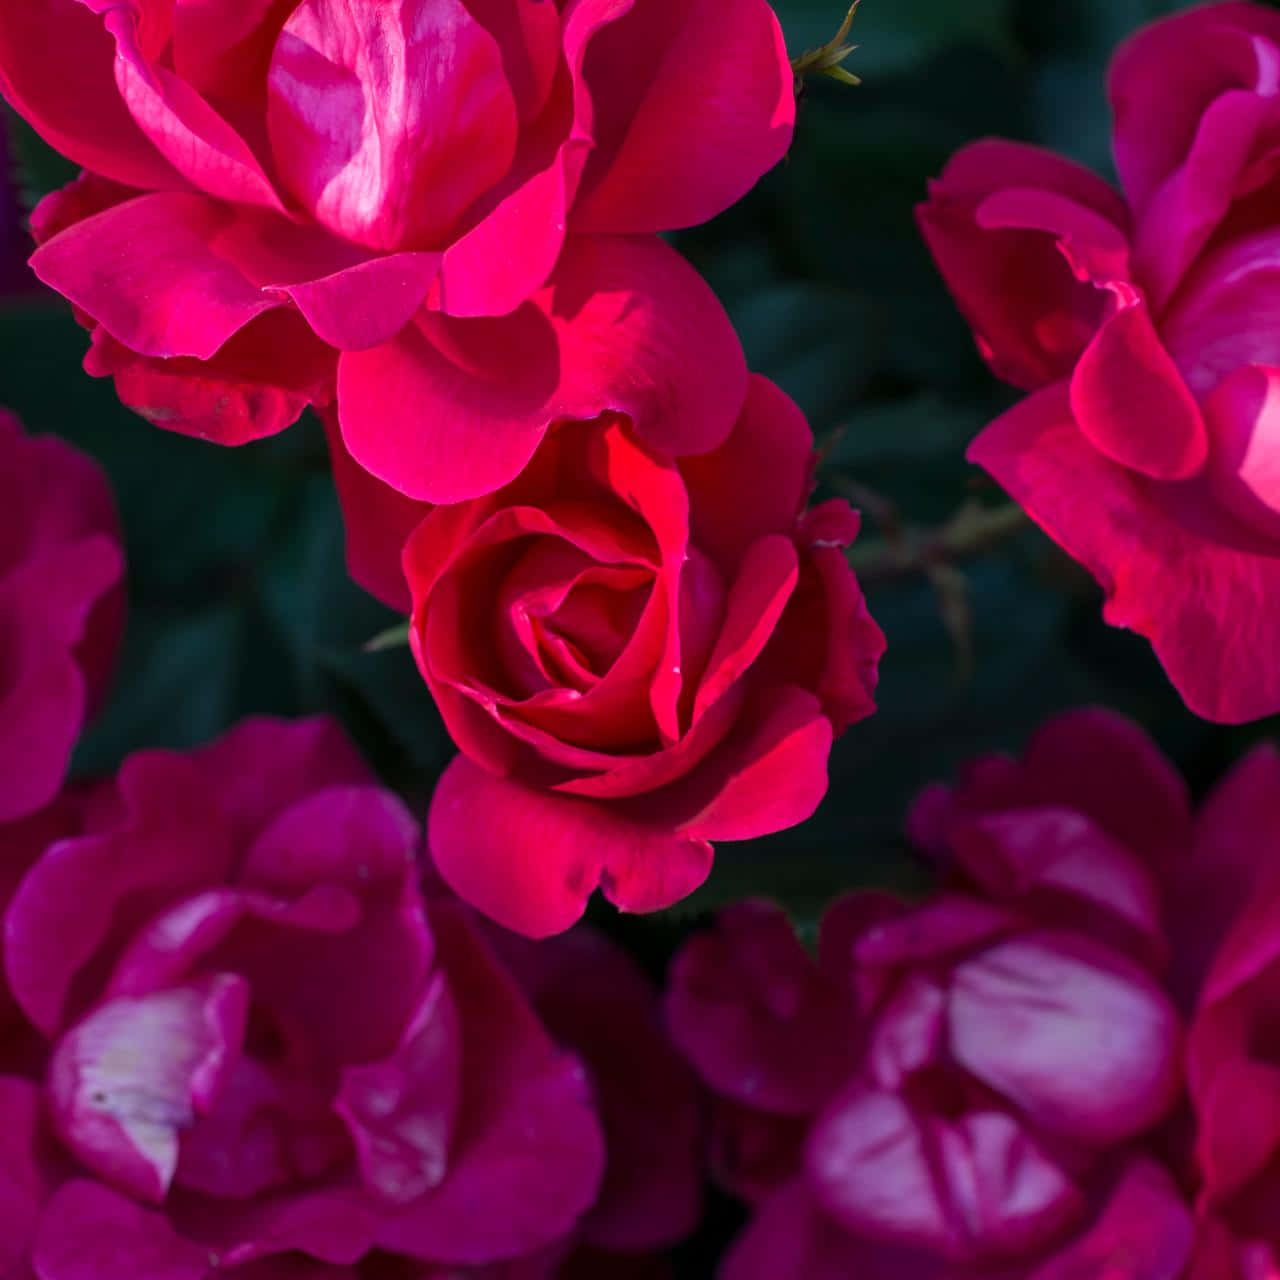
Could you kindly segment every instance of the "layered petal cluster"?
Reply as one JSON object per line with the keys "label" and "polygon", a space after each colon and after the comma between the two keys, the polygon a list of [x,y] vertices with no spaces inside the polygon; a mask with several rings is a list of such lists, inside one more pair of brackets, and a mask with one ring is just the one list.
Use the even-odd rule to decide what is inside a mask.
{"label": "layered petal cluster", "polygon": [[447,769],[433,796],[429,820],[431,853],[443,877],[460,896],[509,928],[536,937],[561,931],[577,920],[596,886],[625,911],[666,907],[698,887],[711,868],[712,840],[745,840],[807,819],[825,792],[832,738],[870,711],[883,642],[843,554],[859,527],[848,504],[833,500],[806,511],[813,466],[812,434],[800,411],[774,384],[756,376],[706,400],[707,411],[736,417],[725,443],[697,457],[673,456],[657,431],[614,411],[556,424],[518,480],[486,498],[428,509],[395,497],[351,464],[331,431],[355,575],[394,603],[410,590],[412,650],[461,754]]}
{"label": "layered petal cluster", "polygon": [[[231,444],[276,432],[335,393],[351,453],[381,477],[431,501],[469,497],[512,479],[573,390],[559,385],[578,341],[541,293],[551,280],[574,292],[579,278],[560,258],[577,242],[672,229],[706,220],[743,195],[786,151],[795,119],[792,77],[777,20],[765,0],[212,0],[38,0],[0,13],[0,86],[9,102],[54,146],[85,168],[85,176],[37,210],[35,273],[73,302],[93,334],[88,371],[114,377],[121,399],[157,424]],[[633,278],[624,286],[646,304],[646,280]],[[524,376],[506,387],[513,352]],[[522,444],[505,438],[518,418]],[[396,469],[421,449],[407,476]]]}
{"label": "layered petal cluster", "polygon": [[1190,709],[1210,719],[1238,722],[1280,711],[1280,353],[1277,195],[1280,191],[1280,14],[1260,4],[1233,2],[1187,10],[1139,32],[1116,53],[1109,76],[1115,152],[1123,196],[1095,175],[1052,153],[1012,143],[983,140],[953,157],[918,212],[922,232],[987,361],[1002,378],[1033,394],[981,432],[969,452],[1060,545],[1094,574],[1106,593],[1105,618],[1145,635]]}
{"label": "layered petal cluster", "polygon": [[110,488],[100,468],[81,452],[53,437],[30,437],[12,415],[0,409],[0,825],[33,814],[54,799],[61,786],[74,745],[87,716],[103,692],[112,667],[124,618],[123,561],[120,529]]}
{"label": "layered petal cluster", "polygon": [[435,1276],[527,1258],[567,1236],[596,1199],[604,1164],[603,1136],[586,1069],[550,1036],[461,903],[418,889],[420,832],[398,799],[377,786],[331,722],[250,720],[198,752],[141,752],[83,799],[75,829],[44,849],[16,889],[4,917],[4,977],[14,1000],[45,1043],[0,1078],[0,1271],[55,1280],[129,1274],[191,1280],[231,1273],[253,1280],[278,1277]]}
{"label": "layered petal cluster", "polygon": [[665,1006],[672,1035],[716,1098],[718,1175],[754,1204],[754,1217],[724,1262],[725,1280],[893,1275],[908,1280],[1059,1280],[1083,1276],[1136,1280],[1252,1280],[1280,1266],[1280,1054],[1273,1029],[1280,970],[1280,754],[1264,746],[1244,759],[1193,814],[1180,776],[1135,725],[1091,709],[1050,720],[1019,760],[997,755],[972,762],[955,785],[926,787],[909,816],[909,835],[936,863],[940,886],[918,905],[864,892],[837,901],[824,916],[816,956],[809,957],[776,907],[751,903],[722,912],[713,931],[690,939],[674,959]]}

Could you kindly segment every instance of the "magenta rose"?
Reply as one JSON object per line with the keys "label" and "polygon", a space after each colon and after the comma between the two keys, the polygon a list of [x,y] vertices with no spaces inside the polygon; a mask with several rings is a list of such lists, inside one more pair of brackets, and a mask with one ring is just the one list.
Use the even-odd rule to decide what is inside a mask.
{"label": "magenta rose", "polygon": [[[832,737],[870,712],[883,636],[870,618],[843,551],[857,533],[857,518],[842,500],[805,510],[813,466],[812,433],[796,406],[770,382],[754,376],[729,439],[712,453],[680,458],[653,447],[626,417],[614,413],[556,424],[520,479],[489,497],[429,510],[403,548],[403,573],[413,600],[410,645],[461,754],[445,772],[431,801],[429,843],[436,865],[455,892],[500,923],[533,937],[569,928],[596,887],[625,911],[651,911],[667,906],[697,888],[710,870],[713,840],[746,840],[807,819],[825,792]],[[413,507],[379,501],[381,486],[354,471],[337,442],[337,470],[358,576],[393,600],[406,594],[393,569]]]}
{"label": "magenta rose", "polygon": [[516,985],[456,902],[424,899],[417,885],[419,832],[399,800],[376,786],[331,722],[250,720],[199,752],[140,752],[88,799],[81,834],[50,845],[21,882],[4,918],[5,970],[11,994],[48,1044],[38,1068],[0,1079],[3,1189],[0,1193],[0,1271],[57,1280],[132,1274],[187,1280],[232,1272],[250,1279],[341,1275],[362,1260],[360,1275],[426,1274],[525,1256],[566,1235],[595,1198],[604,1165],[602,1137],[586,1073],[548,1035]]}
{"label": "magenta rose", "polygon": [[1210,719],[1238,722],[1280,711],[1280,371],[1275,203],[1280,171],[1280,100],[1274,89],[1280,52],[1280,14],[1259,4],[1225,3],[1180,13],[1139,33],[1117,52],[1110,73],[1115,152],[1125,195],[1063,158],[1015,143],[983,141],[962,149],[950,162],[918,212],[923,233],[987,360],[1001,377],[1033,393],[981,433],[969,452],[1059,544],[1093,573],[1106,592],[1105,618],[1145,635],[1190,709]]}
{"label": "magenta rose", "polygon": [[972,765],[956,789],[928,788],[908,824],[939,862],[944,883],[915,907],[878,894],[855,894],[834,904],[823,919],[817,961],[806,962],[774,912],[740,908],[723,917],[716,936],[691,939],[674,962],[666,1005],[674,1036],[714,1092],[776,1120],[790,1113],[803,1132],[757,1193],[756,1215],[724,1263],[727,1280],[799,1275],[815,1280],[866,1274],[921,1280],[1053,1280],[1106,1274],[1131,1280],[1179,1280],[1191,1256],[1196,1228],[1188,1197],[1153,1140],[1179,1096],[1182,1074],[1182,1019],[1162,980],[1169,945],[1159,879],[1185,857],[1191,833],[1184,786],[1140,731],[1105,712],[1082,712],[1048,723],[1021,762],[996,756]]}
{"label": "magenta rose", "polygon": [[[777,20],[765,0],[305,0],[280,3],[39,0],[0,13],[0,89],[46,139],[88,172],[36,214],[35,273],[73,302],[95,335],[88,370],[114,376],[125,403],[167,427],[232,444],[278,431],[331,394],[334,365],[343,432],[353,455],[382,478],[418,498],[452,501],[496,488],[516,475],[549,422],[570,412],[597,365],[643,352],[683,319],[669,273],[650,278],[619,237],[700,223],[734,202],[786,152],[795,119],[792,75]],[[728,431],[692,417],[688,429],[709,448]],[[587,257],[573,247],[586,237],[598,243]],[[698,346],[696,324],[675,345]],[[587,304],[596,289],[624,296]]]}
{"label": "magenta rose", "polygon": [[122,539],[111,492],[102,471],[89,458],[56,437],[28,437],[14,416],[0,410],[0,824],[32,813],[52,800],[61,785],[73,747],[88,714],[104,690],[120,637],[124,613]]}

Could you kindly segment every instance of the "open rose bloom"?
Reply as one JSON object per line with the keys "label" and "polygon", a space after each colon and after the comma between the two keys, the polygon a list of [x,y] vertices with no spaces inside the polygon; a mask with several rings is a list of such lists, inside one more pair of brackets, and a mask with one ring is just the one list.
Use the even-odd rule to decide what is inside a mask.
{"label": "open rose bloom", "polygon": [[89,712],[100,699],[115,656],[123,620],[123,557],[115,505],[105,477],[93,461],[56,437],[29,437],[12,415],[0,409],[0,824],[30,815],[53,800],[62,783],[74,745]]}
{"label": "open rose bloom", "polygon": [[700,885],[710,870],[713,841],[745,839],[783,829],[809,817],[825,792],[832,737],[871,712],[882,639],[843,553],[858,531],[856,514],[840,499],[805,509],[812,486],[813,435],[798,408],[771,382],[754,375],[729,405],[736,417],[729,438],[714,452],[685,458],[651,447],[630,418],[614,413],[556,424],[519,480],[490,496],[467,503],[417,509],[353,467],[332,432],[355,575],[393,604],[412,596],[411,646],[460,754],[438,783],[429,812],[430,846],[436,865],[455,892],[502,924],[534,937],[561,931],[578,919],[596,886],[625,911],[652,911],[668,906]]}
{"label": "open rose bloom", "polygon": [[717,1173],[755,1204],[755,1217],[724,1263],[725,1280],[899,1275],[906,1280],[1248,1280],[1273,1274],[1280,1258],[1280,1061],[1272,1026],[1279,961],[1280,755],[1266,746],[1243,760],[1192,816],[1183,782],[1138,728],[1104,711],[1079,711],[1047,723],[1021,760],[988,756],[968,766],[957,785],[926,788],[908,820],[911,837],[937,861],[941,886],[916,906],[866,892],[841,899],[826,912],[816,957],[807,956],[778,910],[759,903],[733,907],[676,955],[666,1001],[671,1032],[717,1099]]}
{"label": "open rose bloom", "polygon": [[1138,33],[1116,53],[1109,76],[1115,155],[1123,196],[1087,170],[1050,153],[1011,143],[984,140],[954,156],[918,213],[923,233],[987,360],[1002,378],[1033,393],[977,437],[969,452],[1057,542],[1094,574],[1106,593],[1105,618],[1147,636],[1167,672],[1193,712],[1231,723],[1280,712],[1280,302],[1275,207],[1280,191],[1280,14],[1257,3],[1225,3],[1179,13]]}
{"label": "open rose bloom", "polygon": [[[622,236],[690,225],[712,217],[746,192],[786,151],[795,117],[792,77],[777,20],[764,0],[307,0],[292,3],[189,0],[35,0],[0,12],[0,85],[12,106],[86,174],[37,210],[35,272],[72,302],[94,335],[88,371],[113,377],[124,401],[158,424],[231,444],[269,434],[336,394],[347,445],[364,466],[416,497],[448,501],[498,487],[516,475],[550,422],[571,408],[585,377],[618,346],[650,351],[658,328],[681,327],[679,283],[638,270]],[[562,251],[584,237],[595,241],[599,282],[584,282]],[[597,290],[627,295],[606,319],[582,299]],[[634,308],[637,323],[614,330],[612,318]]]}
{"label": "open rose bloom", "polygon": [[606,1155],[593,1089],[581,1061],[553,1040],[460,903],[418,889],[420,831],[397,799],[375,785],[334,724],[250,720],[199,752],[141,752],[86,797],[76,828],[43,851],[18,887],[4,917],[4,979],[17,1005],[45,1040],[36,1052],[18,1035],[0,1032],[0,1273],[54,1280],[137,1275],[193,1280],[242,1268],[247,1280],[307,1276],[425,1276],[531,1257],[571,1236],[599,1190]]}

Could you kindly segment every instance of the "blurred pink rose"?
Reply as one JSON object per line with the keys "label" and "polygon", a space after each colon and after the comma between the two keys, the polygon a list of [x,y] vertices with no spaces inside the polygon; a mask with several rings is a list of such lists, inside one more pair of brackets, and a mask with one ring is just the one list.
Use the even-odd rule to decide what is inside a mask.
{"label": "blurred pink rose", "polygon": [[1001,377],[1033,394],[984,430],[969,451],[1058,543],[1092,572],[1106,592],[1105,619],[1145,635],[1190,709],[1210,719],[1237,722],[1280,711],[1280,441],[1280,290],[1276,270],[1280,118],[1280,14],[1259,4],[1223,3],[1177,14],[1138,33],[1115,54],[1108,83],[1115,116],[1114,148],[1125,196],[1066,159],[1020,144],[988,140],[964,148],[952,159],[919,211],[921,229],[987,360]]}
{"label": "blurred pink rose", "polygon": [[417,885],[419,831],[397,798],[377,787],[331,722],[249,720],[199,752],[140,752],[86,800],[81,833],[50,845],[20,883],[4,917],[5,971],[12,996],[49,1045],[38,1070],[0,1078],[0,1273],[64,1280],[129,1274],[193,1280],[234,1268],[248,1280],[337,1275],[369,1254],[361,1275],[401,1266],[389,1254],[444,1268],[490,1265],[531,1254],[567,1235],[596,1197],[605,1155],[588,1079],[579,1061],[556,1046],[461,906],[443,899],[425,901]]}
{"label": "blurred pink rose", "polygon": [[1184,787],[1169,764],[1135,727],[1105,712],[1085,711],[1049,722],[1020,761],[994,756],[973,764],[955,788],[926,788],[908,824],[941,868],[942,886],[918,906],[864,892],[839,900],[823,918],[816,962],[808,959],[777,913],[757,905],[722,914],[715,933],[690,939],[673,963],[666,1009],[674,1037],[714,1093],[775,1122],[788,1115],[800,1141],[747,1189],[757,1201],[756,1216],[723,1265],[726,1280],[792,1275],[817,1280],[862,1274],[920,1280],[1051,1280],[1104,1275],[1131,1280],[1180,1280],[1193,1248],[1195,1222],[1185,1190],[1157,1157],[1182,1081],[1182,1018],[1163,982],[1169,948],[1161,880],[1187,858],[1193,834]]}
{"label": "blurred pink rose", "polygon": [[[335,393],[346,444],[360,464],[415,498],[449,502],[495,489],[517,474],[551,421],[573,412],[584,378],[612,379],[623,411],[665,394],[662,357],[698,351],[705,334],[671,288],[674,268],[651,279],[625,239],[705,221],[738,199],[786,152],[794,122],[793,79],[778,23],[766,0],[291,0],[280,3],[36,0],[0,11],[0,86],[9,102],[53,145],[88,171],[37,211],[35,272],[72,302],[95,336],[88,371],[113,375],[124,401],[159,425],[231,444],[273,433]],[[693,447],[712,448],[733,423],[687,419]]]}
{"label": "blurred pink rose", "polygon": [[123,562],[120,530],[111,491],[101,469],[86,456],[56,437],[28,437],[14,416],[0,410],[0,824],[32,813],[53,799],[63,780],[73,747],[90,710],[102,694],[114,660],[124,617]]}

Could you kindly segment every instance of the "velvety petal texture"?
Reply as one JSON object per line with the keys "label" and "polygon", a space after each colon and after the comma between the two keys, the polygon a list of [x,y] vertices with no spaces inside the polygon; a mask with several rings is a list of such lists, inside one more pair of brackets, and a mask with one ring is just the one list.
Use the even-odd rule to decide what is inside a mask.
{"label": "velvety petal texture", "polygon": [[745,370],[726,320],[704,286],[653,233],[707,221],[739,198],[786,153],[795,123],[794,81],[778,21],[766,0],[573,0],[278,0],[105,4],[90,0],[42,0],[0,19],[0,92],[55,146],[115,190],[108,201],[55,198],[60,216],[38,218],[37,275],[73,302],[95,340],[88,371],[113,377],[123,400],[159,426],[231,445],[270,434],[336,397],[347,449],[361,465],[414,500],[455,501],[498,489],[517,475],[553,421],[610,407],[633,414],[645,438],[692,453],[726,437]]}
{"label": "velvety petal texture", "polygon": [[[1199,939],[1206,964],[1242,903],[1220,885],[1211,928],[1194,902],[1219,857],[1261,836],[1262,789],[1276,781],[1274,753],[1256,756],[1225,781],[1194,823],[1182,780],[1140,729],[1109,712],[1088,708],[1046,722],[1020,759],[992,755],[969,763],[953,785],[933,784],[922,792],[907,825],[938,865],[938,887],[916,904],[862,891],[829,906],[812,956],[778,908],[759,902],[722,910],[712,929],[686,940],[670,967],[665,1010],[676,1041],[717,1100],[713,1169],[754,1208],[720,1273],[732,1279],[901,1275],[916,1280],[1059,1280],[1071,1277],[1184,1280],[1205,1235],[1199,1174],[1179,1109],[1184,1083],[1184,1021],[1195,995],[1168,987],[1167,956]],[[1239,1071],[1223,1087],[1235,1124],[1220,1139],[1257,1167],[1273,1158],[1272,1105],[1260,1076],[1247,1094]],[[1258,883],[1257,867],[1222,877],[1239,886]],[[1231,961],[1229,939],[1213,973]],[[1228,1227],[1250,1240],[1237,1215]]]}
{"label": "velvety petal texture", "polygon": [[598,1106],[582,1062],[552,1037],[465,907],[440,891],[423,896],[419,828],[397,798],[377,786],[333,722],[248,720],[211,745],[189,753],[141,752],[81,800],[74,823],[55,824],[8,902],[4,917],[4,983],[44,1043],[15,1068],[43,1080],[45,1106],[34,1118],[21,1080],[0,1077],[5,1158],[0,1180],[0,1243],[39,1275],[70,1279],[117,1274],[205,1279],[212,1267],[258,1277],[334,1279],[379,1250],[410,1268],[496,1266],[561,1246],[597,1198],[606,1159]]}
{"label": "velvety petal texture", "polygon": [[[402,566],[414,602],[409,642],[462,756],[448,768],[432,799],[428,837],[435,864],[454,891],[507,927],[538,937],[564,930],[577,919],[595,887],[625,911],[660,910],[692,892],[710,871],[713,842],[765,835],[808,818],[825,792],[827,758],[834,735],[870,712],[882,640],[841,552],[858,531],[855,515],[839,501],[807,513],[813,437],[795,405],[762,377],[741,385],[731,372],[708,399],[706,371],[678,361],[652,383],[634,358],[610,372],[628,323],[644,335],[637,348],[663,343],[661,313],[623,307],[618,324],[607,296],[587,297],[573,285],[579,326],[601,385],[579,402],[606,406],[592,419],[560,421],[548,432],[523,473],[494,495],[430,508],[405,545]],[[387,600],[396,594],[389,554],[409,514],[341,471],[352,556]],[[700,422],[702,454],[672,455],[672,415]],[[742,502],[737,483],[743,475],[770,475],[760,503]],[[639,242],[618,242],[661,267],[666,259]],[[607,384],[620,388],[622,411],[611,409]],[[729,403],[736,419],[722,426]]]}
{"label": "velvety petal texture", "polygon": [[99,701],[112,668],[123,622],[123,557],[118,519],[107,479],[92,460],[55,437],[30,437],[13,415],[0,411],[0,658],[0,823],[32,815],[53,800],[63,781],[73,747],[86,718]]}
{"label": "velvety petal texture", "polygon": [[1106,594],[1105,618],[1145,635],[1189,708],[1208,719],[1236,723],[1280,711],[1275,572],[1280,560],[1280,470],[1274,388],[1280,357],[1275,335],[1280,306],[1273,209],[1280,175],[1280,21],[1262,4],[1234,0],[1189,9],[1144,28],[1117,50],[1109,74],[1116,160],[1125,195],[1064,159],[1017,144],[987,140],[965,147],[950,161],[917,214],[925,238],[985,357],[999,376],[1035,394],[982,431],[969,452],[1051,537],[1095,575]]}

